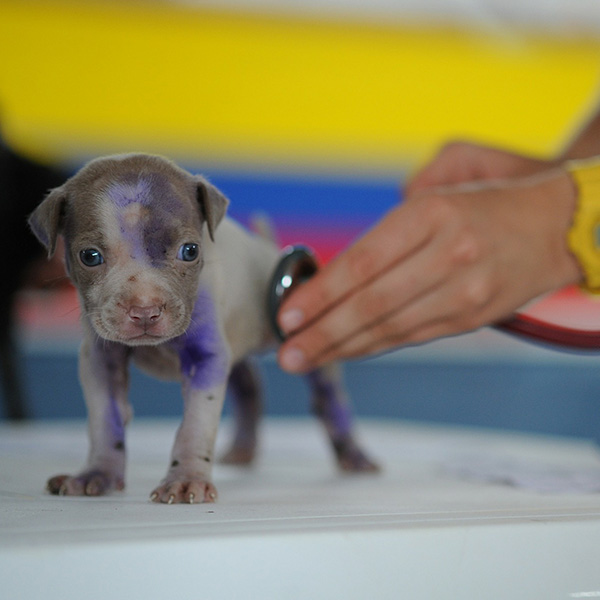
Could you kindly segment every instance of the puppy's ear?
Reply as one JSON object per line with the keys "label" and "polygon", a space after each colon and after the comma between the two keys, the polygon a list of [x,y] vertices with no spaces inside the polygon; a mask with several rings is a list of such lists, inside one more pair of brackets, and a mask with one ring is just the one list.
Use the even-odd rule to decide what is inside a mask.
{"label": "puppy's ear", "polygon": [[32,231],[37,238],[48,250],[48,258],[52,257],[55,251],[58,234],[62,231],[66,202],[66,194],[63,186],[52,190],[42,202],[29,217],[28,222]]}
{"label": "puppy's ear", "polygon": [[197,200],[200,206],[202,214],[206,222],[211,240],[214,241],[214,231],[225,215],[229,201],[221,192],[201,176],[195,176]]}

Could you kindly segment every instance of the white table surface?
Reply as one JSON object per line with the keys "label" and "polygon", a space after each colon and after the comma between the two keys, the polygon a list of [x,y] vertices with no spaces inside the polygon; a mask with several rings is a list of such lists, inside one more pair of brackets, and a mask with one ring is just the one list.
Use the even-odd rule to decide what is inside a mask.
{"label": "white table surface", "polygon": [[[0,425],[0,597],[6,600],[20,599],[117,598],[338,599],[548,599],[600,597],[600,493],[589,491],[589,481],[600,480],[600,463],[595,447],[588,442],[465,429],[421,426],[395,422],[360,422],[360,437],[385,467],[380,475],[350,476],[336,472],[318,425],[311,420],[270,420],[264,422],[260,458],[252,469],[217,466],[214,479],[220,494],[218,503],[210,505],[159,505],[148,502],[148,493],[164,474],[176,421],[134,421],[128,438],[129,460],[127,491],[100,499],[47,496],[42,489],[48,475],[77,470],[86,454],[84,423],[37,423],[20,426]],[[489,479],[531,482],[537,489],[524,489]],[[218,442],[223,448],[228,426]],[[579,489],[557,491],[561,486]]]}

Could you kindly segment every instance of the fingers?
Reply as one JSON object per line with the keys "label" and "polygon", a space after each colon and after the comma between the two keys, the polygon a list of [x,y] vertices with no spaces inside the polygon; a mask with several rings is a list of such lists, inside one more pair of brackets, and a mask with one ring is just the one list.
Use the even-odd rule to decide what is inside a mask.
{"label": "fingers", "polygon": [[[399,346],[414,345],[442,337],[446,337],[478,328],[486,322],[488,304],[487,300],[493,292],[482,294],[476,292],[469,295],[468,286],[458,279],[451,286],[434,288],[412,302],[403,309],[388,315],[380,321],[366,328],[334,347],[329,349],[317,357],[318,364],[325,363],[335,359],[347,359],[378,354]],[[467,311],[463,310],[466,305],[472,308]]]}
{"label": "fingers", "polygon": [[[449,283],[447,274],[461,270],[460,261],[467,267],[469,261],[442,250],[446,245],[441,243],[438,248],[432,247],[391,270],[365,288],[358,291],[324,317],[294,337],[280,349],[280,362],[283,368],[295,372],[302,372],[334,360],[353,358],[379,353],[400,345],[415,344],[473,329],[485,323],[487,305],[495,293],[494,286],[489,284],[484,276],[477,278],[466,272],[462,277],[455,274]],[[416,278],[414,273],[423,273]]]}
{"label": "fingers", "polygon": [[305,327],[318,317],[330,311],[358,289],[362,288],[414,252],[431,237],[431,220],[427,221],[422,218],[422,211],[405,211],[402,206],[387,214],[383,220],[355,244],[325,267],[310,280],[294,291],[282,306],[278,318],[281,329],[288,335]]}
{"label": "fingers", "polygon": [[[330,304],[327,310],[315,315],[281,347],[279,355],[280,363],[285,370],[300,372],[324,363],[333,358],[342,358],[368,353],[407,341],[411,332],[433,321],[446,318],[453,305],[446,306],[440,298],[439,290],[453,273],[454,286],[462,285],[459,273],[477,259],[479,251],[460,226],[443,226],[430,227],[431,235],[405,255],[401,252],[390,256],[400,256],[400,260],[391,260],[386,268],[370,279],[365,278],[346,292],[342,301]],[[299,307],[318,307],[318,285],[325,286],[325,282],[308,282],[304,288],[293,294],[284,310],[295,310]],[[447,224],[449,214],[444,203],[427,202],[428,211],[435,209],[440,215],[439,222]],[[329,278],[337,271],[334,264],[330,271],[323,274]],[[450,289],[450,296],[460,294]],[[474,290],[473,296],[484,295]]]}

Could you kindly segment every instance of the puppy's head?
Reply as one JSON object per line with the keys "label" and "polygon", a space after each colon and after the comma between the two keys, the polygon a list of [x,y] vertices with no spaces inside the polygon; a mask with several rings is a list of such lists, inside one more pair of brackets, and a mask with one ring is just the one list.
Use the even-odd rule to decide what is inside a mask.
{"label": "puppy's head", "polygon": [[214,239],[214,231],[226,212],[228,200],[201,176],[193,176],[162,157],[134,154],[101,158],[91,161],[63,185],[53,190],[28,219],[33,232],[46,247],[50,257],[54,253],[58,235],[64,236],[66,251],[66,267],[80,294],[84,311],[96,332],[102,338],[131,345],[156,344],[180,335],[187,329],[196,297],[203,260],[203,229]]}

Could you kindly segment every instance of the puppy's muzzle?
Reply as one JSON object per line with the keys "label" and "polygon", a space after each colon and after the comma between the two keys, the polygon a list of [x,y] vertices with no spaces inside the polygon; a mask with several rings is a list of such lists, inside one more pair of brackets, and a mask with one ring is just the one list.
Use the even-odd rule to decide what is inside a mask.
{"label": "puppy's muzzle", "polygon": [[112,317],[107,318],[103,324],[105,329],[115,332],[109,336],[126,343],[141,344],[152,344],[170,338],[175,334],[181,333],[181,322],[167,308],[166,302],[162,300],[141,301],[137,299],[126,301],[122,300],[116,304]]}
{"label": "puppy's muzzle", "polygon": [[131,306],[127,312],[127,315],[131,323],[142,332],[147,333],[151,333],[152,329],[156,328],[161,320],[163,313],[164,305],[152,305],[150,306]]}
{"label": "puppy's muzzle", "polygon": [[190,309],[171,294],[154,294],[149,297],[132,296],[126,295],[103,297],[99,299],[97,304],[102,308],[95,311],[93,306],[86,308],[91,319],[91,323],[97,334],[101,337],[108,340],[133,345],[151,345],[163,342],[183,333],[189,324]]}

